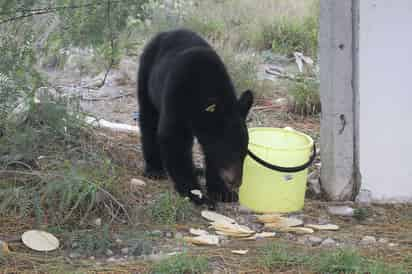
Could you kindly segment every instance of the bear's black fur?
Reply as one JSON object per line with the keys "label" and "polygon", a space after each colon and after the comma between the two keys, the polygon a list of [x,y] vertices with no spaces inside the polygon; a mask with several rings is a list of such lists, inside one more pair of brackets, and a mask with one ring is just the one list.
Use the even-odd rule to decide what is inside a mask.
{"label": "bear's black fur", "polygon": [[[167,172],[174,182],[176,190],[182,195],[190,197],[197,204],[217,201],[230,202],[237,199],[236,191],[241,183],[243,162],[247,152],[248,136],[245,120],[253,101],[252,92],[248,90],[237,100],[234,86],[222,61],[209,44],[194,32],[182,29],[158,33],[146,46],[141,56],[138,74],[138,97],[140,112],[139,120],[145,164],[145,175],[152,178],[164,177]],[[192,194],[191,190],[200,189],[192,159],[192,149],[194,137],[198,139],[204,153],[207,194],[202,198]]]}

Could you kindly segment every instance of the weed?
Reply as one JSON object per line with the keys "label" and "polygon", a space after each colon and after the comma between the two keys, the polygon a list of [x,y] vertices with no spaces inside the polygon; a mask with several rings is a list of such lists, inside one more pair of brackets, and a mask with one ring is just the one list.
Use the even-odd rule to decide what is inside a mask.
{"label": "weed", "polygon": [[310,115],[314,115],[320,113],[321,109],[320,95],[319,90],[319,80],[310,78],[300,75],[291,84],[289,92],[289,99],[288,110],[289,112],[305,116]]}
{"label": "weed", "polygon": [[205,273],[208,269],[208,260],[201,256],[190,256],[186,254],[178,254],[180,255],[175,255],[169,258],[159,262],[155,264],[152,270],[151,274],[172,274],[191,273],[196,274]]}
{"label": "weed", "polygon": [[106,250],[111,248],[114,244],[114,243],[111,237],[110,232],[109,226],[106,224],[100,228],[92,231],[78,231],[73,235],[72,244],[75,250],[85,255],[99,255],[103,254]]}
{"label": "weed", "polygon": [[354,214],[353,216],[356,220],[361,221],[363,221],[367,219],[370,214],[369,210],[366,208],[358,208],[354,210]]}
{"label": "weed", "polygon": [[348,273],[359,273],[362,267],[362,259],[360,255],[356,251],[347,249],[343,249],[333,252],[326,252],[318,256],[318,260],[316,270],[321,273],[329,273],[333,274]]}
{"label": "weed", "polygon": [[310,263],[311,259],[310,257],[302,253],[295,252],[295,251],[290,249],[287,245],[283,244],[272,244],[267,246],[262,250],[261,263],[263,265],[268,269],[276,269],[289,267],[294,266],[302,266]]}
{"label": "weed", "polygon": [[179,195],[175,195],[169,192],[163,194],[150,206],[149,211],[150,219],[155,223],[159,224],[172,225],[178,222],[186,221],[190,217],[192,213],[193,207],[189,200],[185,198],[183,198]]}

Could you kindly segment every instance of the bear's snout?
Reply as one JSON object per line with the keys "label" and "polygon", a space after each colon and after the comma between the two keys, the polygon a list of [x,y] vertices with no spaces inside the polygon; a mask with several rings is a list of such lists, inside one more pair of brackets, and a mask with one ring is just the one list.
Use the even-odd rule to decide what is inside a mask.
{"label": "bear's snout", "polygon": [[238,167],[234,166],[232,166],[222,170],[220,173],[222,179],[226,185],[228,187],[232,190],[238,190],[241,184],[242,176],[242,169]]}

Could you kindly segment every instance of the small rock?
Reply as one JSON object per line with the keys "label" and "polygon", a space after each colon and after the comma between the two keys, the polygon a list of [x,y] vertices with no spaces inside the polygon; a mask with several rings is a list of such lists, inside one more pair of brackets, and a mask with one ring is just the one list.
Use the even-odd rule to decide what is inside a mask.
{"label": "small rock", "polygon": [[105,254],[108,256],[113,256],[114,252],[112,250],[108,249],[107,249]]}
{"label": "small rock", "polygon": [[388,239],[384,238],[381,238],[377,241],[381,244],[387,244],[389,242]]}
{"label": "small rock", "polygon": [[127,255],[129,252],[129,248],[125,247],[126,248],[122,248],[121,251],[122,254]]}
{"label": "small rock", "polygon": [[288,99],[286,98],[279,98],[275,100],[275,104],[280,106],[284,106],[288,104]]}
{"label": "small rock", "polygon": [[95,226],[100,227],[102,224],[102,219],[100,218],[98,218],[94,220],[94,222]]}
{"label": "small rock", "polygon": [[89,260],[95,260],[95,256],[91,256],[90,255]]}
{"label": "small rock", "polygon": [[321,244],[323,240],[322,238],[314,236],[310,236],[307,238],[308,240],[311,244],[311,245],[315,246]]}
{"label": "small rock", "polygon": [[395,247],[397,247],[399,245],[395,243],[389,243],[388,246],[392,248]]}
{"label": "small rock", "polygon": [[352,217],[354,214],[354,209],[348,206],[329,206],[327,209],[329,213],[330,214],[338,216],[348,217]]}
{"label": "small rock", "polygon": [[326,238],[328,239],[323,240],[320,245],[323,247],[327,247],[336,246],[336,242],[335,240],[331,238]]}
{"label": "small rock", "polygon": [[161,237],[163,233],[161,232],[163,231],[158,230],[154,230],[150,232],[150,236],[155,237]]}
{"label": "small rock", "polygon": [[81,256],[80,253],[74,252],[73,252],[69,254],[69,256],[71,259],[75,259],[80,257]]}
{"label": "small rock", "polygon": [[319,179],[319,177],[315,177],[313,174],[317,171],[313,172],[312,172],[307,181],[308,189],[309,193],[313,196],[316,197],[320,195],[321,195],[321,187]]}
{"label": "small rock", "polygon": [[371,204],[372,202],[372,195],[371,191],[365,189],[361,189],[355,200],[355,202],[361,205],[367,206]]}
{"label": "small rock", "polygon": [[151,254],[146,257],[148,261],[149,260],[155,262],[161,261],[168,258],[169,256],[169,255],[161,253],[157,254]]}
{"label": "small rock", "polygon": [[167,233],[166,231],[164,235],[165,237],[170,239],[174,237],[174,236],[173,232],[169,231],[167,231]]}
{"label": "small rock", "polygon": [[253,212],[252,210],[244,206],[239,206],[238,211],[239,209],[239,213],[248,214],[252,214]]}
{"label": "small rock", "polygon": [[360,243],[362,245],[371,245],[376,243],[376,238],[373,236],[367,236],[363,237]]}
{"label": "small rock", "polygon": [[137,188],[146,186],[146,183],[142,180],[134,178],[130,181],[130,184],[131,188]]}
{"label": "small rock", "polygon": [[123,242],[123,240],[119,238],[118,238],[115,240],[116,244],[121,245]]}
{"label": "small rock", "polygon": [[182,233],[178,232],[175,234],[175,239],[182,239],[184,237]]}
{"label": "small rock", "polygon": [[117,259],[115,257],[111,257],[107,259],[106,262],[110,263],[117,262]]}
{"label": "small rock", "polygon": [[8,246],[7,242],[0,240],[0,257],[4,256],[8,254],[9,254],[10,251]]}

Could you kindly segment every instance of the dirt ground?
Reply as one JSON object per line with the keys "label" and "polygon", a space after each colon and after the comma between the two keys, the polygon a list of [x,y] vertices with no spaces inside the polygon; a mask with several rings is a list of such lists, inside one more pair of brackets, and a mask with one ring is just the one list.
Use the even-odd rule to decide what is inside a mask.
{"label": "dirt ground", "polygon": [[[182,240],[184,236],[188,236],[190,227],[208,229],[208,223],[200,215],[201,208],[196,208],[193,218],[189,221],[169,226],[159,226],[142,222],[140,208],[144,208],[156,195],[172,189],[172,184],[169,180],[153,181],[142,178],[142,157],[139,142],[139,137],[133,134],[124,134],[101,131],[100,134],[106,149],[114,160],[125,168],[126,172],[118,187],[122,200],[127,206],[133,225],[116,224],[111,227],[113,235],[127,235],[131,233],[156,232],[158,235],[152,239],[153,251],[151,256],[122,256],[122,250],[127,246],[125,242],[118,241],[111,254],[104,254],[100,256],[71,256],[71,242],[62,241],[63,247],[57,251],[46,254],[29,251],[19,240],[22,232],[31,228],[34,220],[13,218],[0,220],[0,238],[8,243],[13,255],[0,268],[0,273],[148,273],[153,262],[164,257],[166,253],[187,251],[193,255],[201,255],[208,258],[211,273],[311,273],[302,266],[285,265],[274,271],[261,264],[261,248],[271,243],[282,243],[310,254],[314,254],[323,250],[332,250],[343,247],[356,247],[363,255],[390,263],[405,264],[412,270],[412,205],[371,205],[361,207],[367,210],[367,216],[361,220],[353,217],[333,216],[326,209],[334,203],[307,198],[302,212],[297,212],[292,215],[307,222],[320,223],[333,223],[341,228],[337,231],[319,231],[310,236],[320,238],[317,242],[311,241],[307,235],[299,235],[292,233],[278,233],[275,238],[246,241],[230,238],[225,239],[219,247],[203,247],[188,245]],[[134,83],[117,84],[115,74],[109,77],[107,85],[99,90],[81,89],[82,84],[62,75],[54,75],[54,83],[58,86],[65,86],[65,92],[71,89],[82,97],[82,108],[101,118],[114,122],[134,124],[132,113],[138,109]],[[292,127],[308,134],[318,141],[319,137],[319,117],[301,117],[286,113],[286,105],[278,103],[286,94],[280,89],[274,89],[268,95],[258,100],[249,118],[249,126]],[[262,226],[256,221],[253,214],[244,210],[237,204],[219,204],[217,211],[225,215],[235,218],[240,224],[244,224],[256,230],[262,230]],[[137,191],[131,190],[130,182],[131,178],[141,178],[147,185]],[[246,249],[250,252],[245,256],[232,254],[231,250]],[[366,236],[372,236],[377,240],[367,245],[362,244],[362,239]],[[359,205],[349,202],[343,204],[357,209]],[[197,162],[201,162],[200,151],[195,151]],[[333,241],[330,245],[322,244],[327,238]],[[63,234],[55,233],[63,238]]]}

